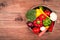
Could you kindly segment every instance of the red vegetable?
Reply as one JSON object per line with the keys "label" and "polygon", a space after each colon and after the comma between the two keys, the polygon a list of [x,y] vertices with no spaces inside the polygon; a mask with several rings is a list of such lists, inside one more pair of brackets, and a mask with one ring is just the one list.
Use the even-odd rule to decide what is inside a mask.
{"label": "red vegetable", "polygon": [[46,16],[43,14],[42,13],[39,17],[40,20],[42,20],[46,19]]}
{"label": "red vegetable", "polygon": [[29,21],[27,23],[28,28],[29,27],[33,27],[33,23]]}
{"label": "red vegetable", "polygon": [[42,25],[42,19],[41,21],[38,17],[35,21],[34,19],[33,25],[37,27],[41,27]]}
{"label": "red vegetable", "polygon": [[55,21],[54,23],[53,20],[48,30],[51,32],[52,32],[54,25]]}
{"label": "red vegetable", "polygon": [[38,34],[40,32],[40,28],[36,28],[36,27],[32,29],[35,34]]}
{"label": "red vegetable", "polygon": [[49,10],[45,10],[44,12],[47,16],[51,16],[50,15],[51,12]]}

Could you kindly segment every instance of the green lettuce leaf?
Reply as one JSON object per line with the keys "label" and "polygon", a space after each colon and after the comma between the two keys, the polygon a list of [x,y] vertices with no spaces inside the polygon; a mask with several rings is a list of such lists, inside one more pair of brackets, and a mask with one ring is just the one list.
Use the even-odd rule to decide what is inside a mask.
{"label": "green lettuce leaf", "polygon": [[26,15],[27,20],[30,21],[34,21],[36,18],[35,13],[36,15],[36,11],[32,9],[33,10],[29,10]]}

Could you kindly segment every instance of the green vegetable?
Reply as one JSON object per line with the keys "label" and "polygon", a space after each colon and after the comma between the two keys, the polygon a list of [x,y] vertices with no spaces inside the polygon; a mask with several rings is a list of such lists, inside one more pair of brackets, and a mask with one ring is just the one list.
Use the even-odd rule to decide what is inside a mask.
{"label": "green vegetable", "polygon": [[36,18],[35,13],[36,15],[36,11],[32,9],[33,10],[29,10],[26,15],[26,19],[27,17],[28,21],[32,21],[31,22],[35,20]]}
{"label": "green vegetable", "polygon": [[44,10],[43,6],[38,7],[41,8],[43,10]]}
{"label": "green vegetable", "polygon": [[45,18],[47,19],[43,20],[43,24],[45,27],[50,25],[51,24],[51,20],[49,18]]}

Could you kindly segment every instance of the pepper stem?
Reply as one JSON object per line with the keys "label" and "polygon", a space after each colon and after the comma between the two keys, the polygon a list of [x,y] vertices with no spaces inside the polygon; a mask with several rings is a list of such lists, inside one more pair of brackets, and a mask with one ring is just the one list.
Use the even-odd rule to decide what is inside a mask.
{"label": "pepper stem", "polygon": [[37,24],[40,24],[40,21],[38,19]]}

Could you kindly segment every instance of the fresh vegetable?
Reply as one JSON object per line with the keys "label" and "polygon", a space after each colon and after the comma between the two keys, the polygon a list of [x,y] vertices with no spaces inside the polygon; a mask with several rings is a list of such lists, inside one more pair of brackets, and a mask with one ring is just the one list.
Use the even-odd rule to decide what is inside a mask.
{"label": "fresh vegetable", "polygon": [[33,27],[33,23],[29,21],[27,23],[28,27]]}
{"label": "fresh vegetable", "polygon": [[49,27],[48,31],[52,32],[55,22],[53,20],[51,24]]}
{"label": "fresh vegetable", "polygon": [[43,8],[40,8],[40,12],[45,15],[45,16],[49,18],[50,17],[46,15],[42,9]]}
{"label": "fresh vegetable", "polygon": [[30,10],[29,10],[26,15],[27,20],[33,22],[36,18],[36,10],[32,10],[34,9]]}
{"label": "fresh vegetable", "polygon": [[51,16],[50,15],[51,12],[48,10],[44,10],[44,12],[47,16]]}
{"label": "fresh vegetable", "polygon": [[52,21],[56,21],[57,20],[57,16],[56,13],[53,12],[50,14],[50,18]]}
{"label": "fresh vegetable", "polygon": [[40,20],[45,20],[46,18],[47,17],[43,14],[42,13],[39,17]]}
{"label": "fresh vegetable", "polygon": [[43,25],[40,29],[42,31],[44,31],[46,29]]}
{"label": "fresh vegetable", "polygon": [[[55,22],[57,18],[57,15],[48,8],[47,8],[43,6],[39,6],[35,8],[33,8],[33,9],[28,11],[26,15],[27,20],[28,22],[27,21],[27,26],[36,34],[37,34],[41,32],[42,35],[45,31],[52,32],[53,27]],[[43,32],[42,33],[42,31],[43,31]],[[39,35],[40,35],[41,34],[39,34]]]}
{"label": "fresh vegetable", "polygon": [[38,34],[40,32],[40,28],[37,27],[36,29],[36,27],[32,29],[35,34]]}
{"label": "fresh vegetable", "polygon": [[43,24],[45,27],[50,25],[51,24],[51,20],[49,18],[45,18],[47,19],[43,20]]}
{"label": "fresh vegetable", "polygon": [[48,26],[44,27],[47,29],[50,27]]}
{"label": "fresh vegetable", "polygon": [[38,17],[42,14],[39,9],[36,9],[36,19]]}
{"label": "fresh vegetable", "polygon": [[38,17],[37,19],[33,21],[33,25],[37,27],[41,27],[42,25],[42,19],[41,21]]}
{"label": "fresh vegetable", "polygon": [[[36,18],[40,16],[42,13],[41,14],[40,9],[36,9]],[[38,7],[41,8],[43,11],[43,7],[42,6]]]}
{"label": "fresh vegetable", "polygon": [[40,9],[41,7],[42,11],[44,11],[44,7],[42,6],[40,6],[39,9]]}

